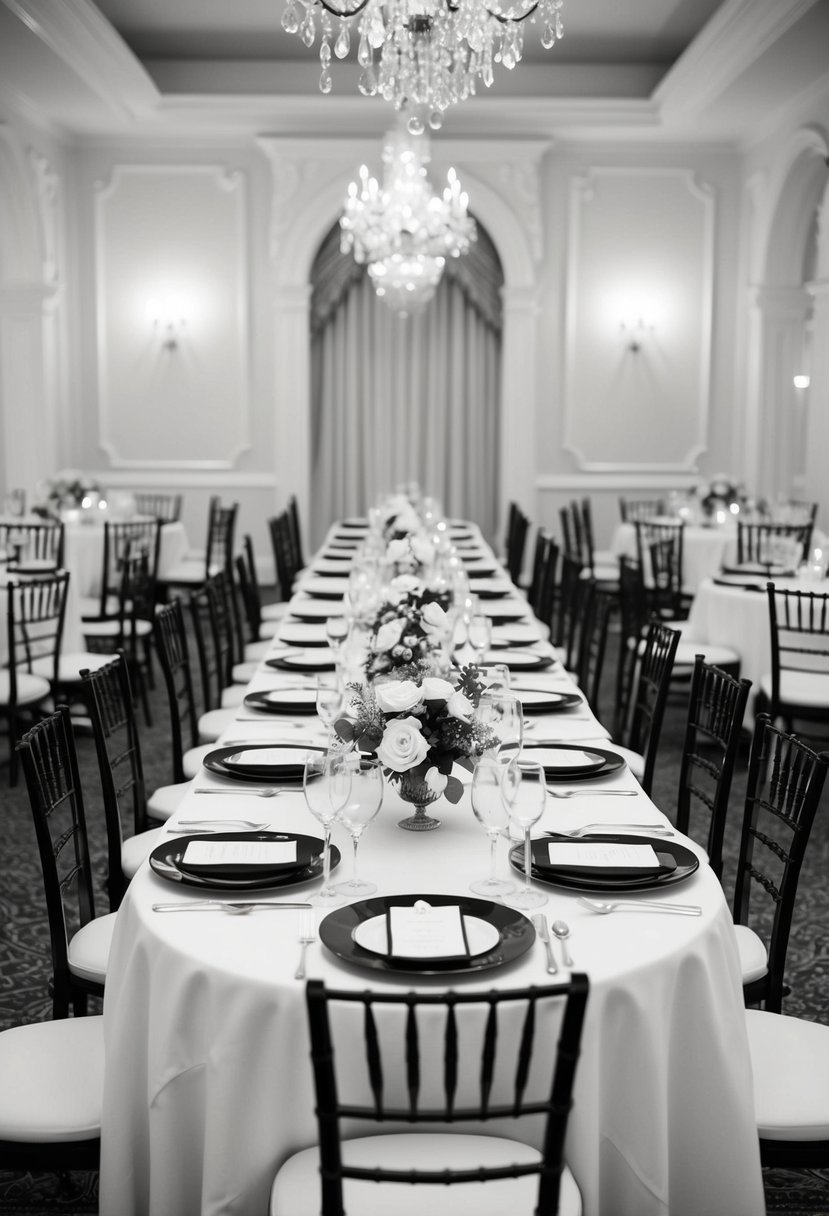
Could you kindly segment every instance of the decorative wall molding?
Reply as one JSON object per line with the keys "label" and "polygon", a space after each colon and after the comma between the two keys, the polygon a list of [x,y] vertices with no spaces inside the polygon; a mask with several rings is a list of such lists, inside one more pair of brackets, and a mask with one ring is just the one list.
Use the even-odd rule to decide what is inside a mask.
{"label": "decorative wall molding", "polygon": [[[248,312],[247,204],[246,177],[242,172],[221,164],[119,164],[113,165],[107,178],[100,178],[94,182],[94,231],[97,298],[98,410],[98,445],[108,456],[112,468],[230,470],[241,456],[251,449],[250,395],[249,388],[250,363]],[[112,329],[111,309],[107,294],[110,281],[110,259],[123,251],[109,249],[107,238],[108,209],[121,191],[134,181],[153,177],[166,181],[182,178],[195,179],[201,177],[218,192],[232,197],[232,236],[221,235],[233,254],[234,283],[228,286],[222,300],[226,302],[228,292],[233,292],[231,323],[226,327],[233,341],[233,350],[237,363],[238,382],[234,410],[222,414],[223,425],[230,425],[234,430],[215,435],[222,454],[191,459],[138,457],[127,456],[121,451],[117,437],[117,421],[124,404],[113,397],[111,362],[118,347]],[[182,387],[183,402],[193,387],[185,380]],[[198,415],[199,401],[190,401],[191,406]],[[148,380],[146,392],[152,391]]]}
{"label": "decorative wall molding", "polygon": [[[579,469],[586,472],[675,474],[693,471],[706,448],[710,390],[715,216],[714,191],[689,168],[592,166],[570,181],[566,321],[566,352],[562,448],[572,454]],[[653,337],[641,351],[618,336],[600,310],[609,312],[616,279],[631,279],[634,291],[649,275],[673,295],[669,302],[678,320],[666,341],[660,332],[657,318]],[[641,249],[621,240],[621,225],[608,228],[600,224],[592,239],[602,241],[606,230],[616,243],[597,254],[586,235],[591,206],[601,206],[600,187],[607,183],[643,184],[639,209],[645,218]],[[686,227],[676,233],[674,268],[657,262],[667,252],[664,242],[655,255],[647,225],[647,209],[653,199],[663,209],[669,188],[688,198],[696,208],[696,232]],[[609,459],[586,446],[591,442],[608,444],[607,420],[621,418],[620,429],[646,426],[645,437],[653,445],[658,439],[672,445],[670,451],[636,458]],[[674,397],[678,403],[673,415],[692,419],[686,435],[678,435],[675,426],[647,426],[647,406],[661,422]]]}

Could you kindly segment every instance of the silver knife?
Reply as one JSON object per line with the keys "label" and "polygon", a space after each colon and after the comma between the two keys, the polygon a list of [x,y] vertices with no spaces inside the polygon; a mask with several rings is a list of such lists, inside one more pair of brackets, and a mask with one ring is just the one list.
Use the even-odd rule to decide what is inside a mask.
{"label": "silver knife", "polygon": [[254,908],[262,908],[275,910],[292,909],[309,909],[312,905],[306,902],[242,901],[203,900],[184,903],[156,903],[152,905],[153,911],[159,912],[224,910],[233,912],[240,911],[247,911]]}
{"label": "silver knife", "polygon": [[557,974],[559,970],[553,952],[551,942],[549,929],[545,917],[540,913],[535,913],[532,918],[538,937],[543,943],[545,947],[547,958],[547,971],[551,974]]}

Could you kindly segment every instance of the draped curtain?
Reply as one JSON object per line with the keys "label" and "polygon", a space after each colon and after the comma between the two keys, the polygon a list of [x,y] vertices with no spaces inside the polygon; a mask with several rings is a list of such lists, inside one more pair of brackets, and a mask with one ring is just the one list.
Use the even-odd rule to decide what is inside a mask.
{"label": "draped curtain", "polygon": [[377,298],[365,269],[339,250],[339,230],[336,226],[325,240],[314,263],[312,307],[312,529],[317,541],[333,519],[363,513],[376,498],[403,482],[418,481],[425,492],[439,498],[447,515],[474,519],[491,539],[497,530],[502,272],[496,251],[479,224],[478,239],[469,255],[449,260],[435,296],[422,314],[403,319]]}

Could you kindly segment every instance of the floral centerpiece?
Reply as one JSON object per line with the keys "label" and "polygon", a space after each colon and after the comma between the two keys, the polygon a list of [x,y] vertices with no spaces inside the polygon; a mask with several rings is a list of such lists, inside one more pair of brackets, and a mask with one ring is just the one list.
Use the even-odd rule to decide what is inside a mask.
{"label": "floral centerpiece", "polygon": [[80,508],[94,495],[96,499],[100,494],[100,486],[94,479],[78,470],[62,470],[56,476],[41,483],[38,488],[40,497],[38,502],[33,505],[33,511],[42,517],[59,519],[62,511],[67,509]]}
{"label": "floral centerpiece", "polygon": [[485,688],[478,669],[472,665],[462,668],[454,681],[428,675],[419,683],[409,679],[352,684],[348,711],[335,724],[335,732],[343,742],[353,744],[358,750],[376,754],[403,799],[416,805],[415,815],[401,821],[401,826],[417,830],[436,828],[440,821],[425,815],[425,807],[442,795],[453,805],[461,799],[464,784],[451,772],[456,764],[471,771],[478,756],[499,743],[496,734],[475,715]]}
{"label": "floral centerpiece", "polygon": [[718,509],[729,510],[734,503],[741,508],[746,501],[746,494],[744,486],[724,474],[718,474],[709,481],[701,483],[694,488],[694,495],[707,515],[711,515]]}
{"label": "floral centerpiece", "polygon": [[389,588],[390,598],[386,599],[378,611],[370,627],[371,637],[365,671],[369,679],[391,673],[399,678],[417,680],[433,672],[437,656],[447,638],[451,623],[441,602],[442,595],[425,587],[416,579],[398,577]]}
{"label": "floral centerpiece", "polygon": [[422,520],[416,508],[404,493],[390,496],[379,509],[380,527],[384,539],[388,542],[395,539],[401,539],[411,534],[419,532],[423,525]]}
{"label": "floral centerpiece", "polygon": [[407,574],[417,577],[424,577],[434,564],[436,555],[435,547],[429,535],[422,530],[392,538],[387,542],[384,558],[387,568],[392,577]]}

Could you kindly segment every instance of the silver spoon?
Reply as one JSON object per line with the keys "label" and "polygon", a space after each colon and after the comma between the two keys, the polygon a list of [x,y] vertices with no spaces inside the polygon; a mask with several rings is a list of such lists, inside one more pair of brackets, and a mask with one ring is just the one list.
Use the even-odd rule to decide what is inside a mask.
{"label": "silver spoon", "polygon": [[569,953],[566,943],[566,939],[570,936],[570,930],[568,925],[563,920],[557,920],[552,923],[552,933],[560,940],[562,947],[562,958],[565,967],[571,968],[575,965],[573,960]]}

